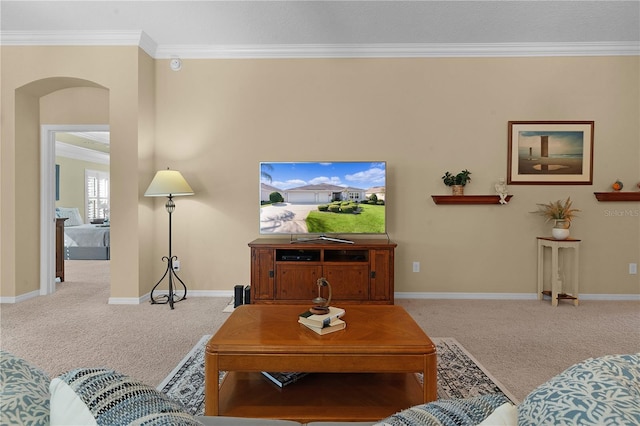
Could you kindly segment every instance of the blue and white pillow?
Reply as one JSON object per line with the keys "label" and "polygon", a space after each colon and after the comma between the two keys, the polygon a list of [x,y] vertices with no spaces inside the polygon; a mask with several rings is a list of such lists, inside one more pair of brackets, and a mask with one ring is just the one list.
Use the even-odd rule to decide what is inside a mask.
{"label": "blue and white pillow", "polygon": [[375,424],[374,426],[468,426],[473,426],[477,425],[483,421],[496,409],[506,403],[510,402],[506,396],[502,394],[490,394],[464,399],[456,399],[440,400],[425,404],[418,405],[402,411],[391,416]]}
{"label": "blue and white pillow", "polygon": [[78,208],[56,207],[56,218],[66,218],[68,219],[64,222],[64,226],[76,226],[83,225],[84,222]]}
{"label": "blue and white pillow", "polygon": [[72,370],[52,380],[50,385],[51,399],[51,426],[76,424],[89,425],[140,425],[151,426],[170,425],[183,426],[202,425],[191,414],[187,413],[182,405],[151,387],[111,370],[85,368]]}
{"label": "blue and white pillow", "polygon": [[563,425],[598,426],[603,425],[640,425],[640,353],[627,355],[614,355],[588,359],[571,367],[540,386],[530,393],[518,407],[518,426]]}
{"label": "blue and white pillow", "polygon": [[44,426],[49,425],[49,377],[41,370],[31,365],[26,361],[6,351],[0,351],[0,425],[19,425]]}

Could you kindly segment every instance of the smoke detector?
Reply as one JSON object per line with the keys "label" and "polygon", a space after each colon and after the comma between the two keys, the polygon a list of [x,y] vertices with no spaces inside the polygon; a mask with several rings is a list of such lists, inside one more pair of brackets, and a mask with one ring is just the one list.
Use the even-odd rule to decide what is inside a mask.
{"label": "smoke detector", "polygon": [[170,68],[174,71],[178,71],[180,70],[182,66],[182,62],[181,61],[179,58],[174,58],[170,60]]}

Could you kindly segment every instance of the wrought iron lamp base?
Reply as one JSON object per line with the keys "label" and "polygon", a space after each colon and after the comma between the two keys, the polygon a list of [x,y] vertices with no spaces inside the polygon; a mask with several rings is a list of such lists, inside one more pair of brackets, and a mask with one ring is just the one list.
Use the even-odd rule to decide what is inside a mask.
{"label": "wrought iron lamp base", "polygon": [[[176,303],[186,299],[187,293],[187,288],[183,281],[178,276],[173,268],[173,262],[177,260],[177,256],[165,256],[161,259],[167,261],[167,268],[162,277],[152,289],[150,295],[150,304],[169,304],[170,308],[174,310],[174,303]],[[169,285],[169,290],[168,294],[161,294],[154,297],[154,292],[158,286],[162,283],[166,276],[168,277]],[[174,284],[174,277],[182,286],[185,292],[181,295],[177,294],[176,290],[180,291]]]}

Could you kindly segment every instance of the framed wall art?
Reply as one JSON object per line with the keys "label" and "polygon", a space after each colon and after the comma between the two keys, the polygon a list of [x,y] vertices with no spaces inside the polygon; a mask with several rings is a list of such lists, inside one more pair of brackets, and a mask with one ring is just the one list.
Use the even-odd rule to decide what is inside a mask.
{"label": "framed wall art", "polygon": [[593,165],[594,121],[508,121],[508,184],[563,185],[591,185],[593,180]]}

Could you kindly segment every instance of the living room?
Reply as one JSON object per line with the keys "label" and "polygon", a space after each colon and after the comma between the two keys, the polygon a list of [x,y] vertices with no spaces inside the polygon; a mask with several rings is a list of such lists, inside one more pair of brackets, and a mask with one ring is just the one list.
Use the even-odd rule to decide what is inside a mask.
{"label": "living room", "polygon": [[[10,44],[5,36],[8,9],[3,0],[2,85],[2,139],[0,207],[0,295],[2,302],[18,303],[40,296],[40,125],[108,124],[111,135],[111,239],[110,288],[103,303],[147,305],[149,293],[165,268],[161,258],[168,253],[167,216],[163,200],[142,196],[158,169],[180,170],[196,194],[177,198],[173,221],[173,252],[181,261],[180,276],[188,286],[190,298],[174,310],[154,305],[168,317],[189,309],[194,298],[230,296],[235,284],[251,284],[249,242],[260,237],[258,197],[261,161],[387,161],[387,234],[397,246],[395,254],[395,299],[410,303],[416,300],[463,300],[469,306],[482,299],[492,299],[488,309],[499,309],[500,303],[537,303],[537,237],[551,235],[551,225],[533,213],[539,204],[569,197],[580,211],[571,226],[571,236],[580,240],[580,307],[560,303],[562,316],[588,307],[590,302],[617,301],[626,305],[640,300],[640,279],[629,268],[640,260],[640,216],[637,202],[599,202],[593,192],[609,192],[617,178],[624,183],[623,191],[637,191],[640,180],[640,62],[636,2],[590,2],[584,7],[601,8],[606,14],[576,13],[583,19],[584,39],[568,39],[563,31],[539,31],[538,12],[516,22],[523,30],[521,39],[500,41],[481,30],[446,47],[424,38],[423,53],[407,55],[401,48],[374,55],[361,48],[344,55],[345,46],[335,43],[319,55],[310,45],[280,56],[259,50],[245,56],[219,48],[205,58],[169,44],[156,44],[138,31],[123,46],[93,38],[93,45]],[[508,184],[511,200],[505,205],[436,205],[430,196],[451,194],[440,178],[447,171],[471,170],[472,181],[464,188],[467,195],[495,195],[494,183],[508,174],[508,121],[594,121],[593,176],[590,184]],[[476,42],[475,48],[456,54],[455,49]],[[173,56],[181,59],[179,71],[170,67]],[[567,14],[581,2],[566,2]],[[361,47],[377,45],[365,39]],[[616,18],[603,25],[603,17]]]}
{"label": "living room", "polygon": [[[580,293],[586,298],[638,300],[639,276],[629,274],[629,264],[638,263],[640,226],[636,203],[599,203],[593,192],[609,191],[616,178],[625,183],[624,190],[637,191],[640,157],[638,143],[638,56],[626,53],[581,54],[480,57],[253,58],[183,58],[180,71],[172,71],[167,57],[155,58],[136,46],[63,46],[3,45],[3,114],[2,291],[3,300],[37,294],[40,287],[38,185],[38,129],[41,124],[108,124],[111,132],[112,226],[111,303],[139,303],[156,281],[167,246],[167,215],[162,201],[142,196],[156,171],[167,167],[181,171],[196,193],[193,197],[178,199],[174,220],[173,250],[182,262],[181,274],[193,295],[224,295],[237,283],[249,284],[249,242],[259,236],[259,213],[256,203],[260,161],[314,161],[369,160],[387,162],[387,236],[397,244],[395,271],[396,297],[454,297],[536,298],[536,237],[550,235],[550,224],[532,213],[538,204],[569,197],[580,211],[571,228],[572,237],[581,239]],[[508,185],[513,198],[507,205],[436,206],[429,195],[450,193],[440,178],[447,171],[471,170],[472,177],[465,194],[495,194],[494,183],[507,175],[508,122],[512,120],[594,120],[593,177],[589,185]],[[413,272],[413,262],[420,262],[420,272]]]}

